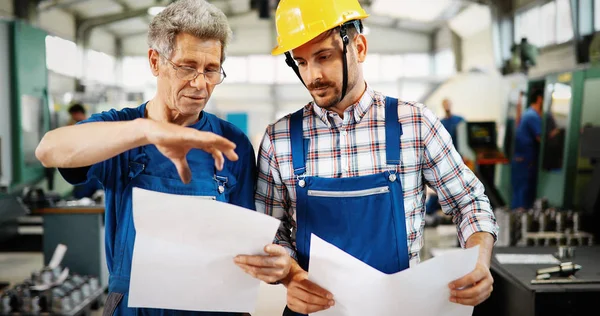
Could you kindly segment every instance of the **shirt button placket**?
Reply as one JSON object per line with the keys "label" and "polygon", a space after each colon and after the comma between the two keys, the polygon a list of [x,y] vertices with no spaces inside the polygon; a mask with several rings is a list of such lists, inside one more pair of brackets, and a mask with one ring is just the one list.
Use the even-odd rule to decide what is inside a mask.
{"label": "shirt button placket", "polygon": [[342,169],[344,173],[344,175],[348,175],[349,169],[349,161],[348,156],[350,152],[347,147],[348,141],[347,142],[348,133],[346,130],[342,130],[340,134],[340,146],[342,150],[342,160],[341,158]]}

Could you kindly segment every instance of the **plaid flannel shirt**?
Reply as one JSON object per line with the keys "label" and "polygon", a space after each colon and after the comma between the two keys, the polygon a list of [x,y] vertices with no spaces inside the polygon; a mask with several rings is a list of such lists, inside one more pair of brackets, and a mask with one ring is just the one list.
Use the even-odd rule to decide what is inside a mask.
{"label": "plaid flannel shirt", "polygon": [[[401,139],[401,165],[398,174],[403,187],[409,257],[412,264],[419,262],[419,252],[423,244],[426,184],[438,193],[440,204],[444,212],[453,216],[453,221],[457,226],[458,238],[462,247],[474,232],[489,232],[497,239],[498,226],[482,184],[465,164],[453,145],[451,137],[434,113],[422,104],[399,101],[398,114],[403,132]],[[390,169],[386,164],[385,137],[385,96],[368,87],[359,102],[347,108],[342,119],[336,113],[324,110],[312,102],[304,107],[303,129],[305,139],[310,139],[306,160],[306,176],[338,178],[361,176],[384,172]],[[296,219],[296,178],[293,171],[289,123],[290,114],[268,126],[263,138],[258,158],[258,174],[256,197],[256,210],[282,220],[274,242],[287,248],[292,257],[296,257],[295,235],[297,226]]]}

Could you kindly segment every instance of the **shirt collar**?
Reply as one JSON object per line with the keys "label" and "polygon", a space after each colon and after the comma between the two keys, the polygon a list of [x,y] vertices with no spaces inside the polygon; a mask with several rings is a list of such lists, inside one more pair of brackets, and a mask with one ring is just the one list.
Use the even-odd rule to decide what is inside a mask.
{"label": "shirt collar", "polygon": [[[365,91],[357,103],[355,103],[348,107],[344,112],[344,117],[353,118],[354,121],[349,120],[347,124],[355,123],[355,124],[359,123],[368,111],[375,101],[375,92],[367,83]],[[314,101],[308,104],[308,106],[319,119],[325,124],[329,127],[332,127],[332,123],[334,123],[334,119],[337,115],[335,112],[323,109],[319,107]]]}

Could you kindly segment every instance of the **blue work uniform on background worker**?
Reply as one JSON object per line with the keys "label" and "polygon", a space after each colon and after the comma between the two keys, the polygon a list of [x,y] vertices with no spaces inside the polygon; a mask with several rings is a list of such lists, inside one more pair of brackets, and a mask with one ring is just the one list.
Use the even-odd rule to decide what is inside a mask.
{"label": "blue work uniform on background worker", "polygon": [[[74,185],[72,193],[73,198],[78,199],[86,198],[91,198],[96,191],[103,189],[101,184],[95,179],[91,179],[91,180],[79,185]],[[83,104],[79,103],[74,103],[67,109],[71,117],[71,121],[70,124],[74,124],[83,121],[87,118],[87,112]]]}
{"label": "blue work uniform on background worker", "polygon": [[[134,187],[157,192],[182,195],[204,196],[254,210],[254,191],[256,174],[255,153],[249,139],[239,128],[204,111],[207,103],[215,87],[225,79],[225,72],[221,66],[225,58],[224,52],[231,33],[226,16],[215,6],[203,0],[179,0],[170,4],[151,20],[148,39],[149,47],[148,55],[150,69],[156,78],[157,88],[153,98],[135,108],[115,109],[97,114],[75,125],[58,128],[47,133],[36,150],[36,156],[46,166],[58,167],[64,178],[72,184],[78,184],[97,179],[105,188],[105,240],[106,258],[109,274],[108,295],[104,308],[104,315],[246,315],[239,313],[200,311],[180,311],[155,308],[136,308],[128,306],[128,297],[136,232],[132,212],[132,191]],[[178,295],[190,295],[183,287]],[[228,221],[213,225],[229,225]],[[165,255],[157,251],[156,256]],[[163,272],[168,277],[169,271]]]}
{"label": "blue work uniform on background worker", "polygon": [[532,208],[536,195],[537,174],[539,151],[539,147],[542,128],[542,119],[541,115],[543,100],[543,95],[541,91],[534,91],[531,97],[532,101],[530,107],[526,109],[521,118],[516,131],[513,158],[511,162],[511,177],[512,189],[511,209],[517,209],[521,208],[526,209]]}
{"label": "blue work uniform on background worker", "polygon": [[451,107],[452,105],[449,99],[444,99],[442,103],[445,113],[445,117],[439,120],[451,136],[454,147],[457,148],[457,128],[459,124],[466,120],[462,116],[456,115],[451,112]]}
{"label": "blue work uniform on background worker", "polygon": [[[453,145],[458,151],[457,132],[457,128],[460,123],[466,121],[463,117],[452,113],[452,102],[448,99],[444,99],[442,104],[445,114],[444,118],[440,119],[441,123],[448,132],[452,140]],[[426,206],[426,214],[432,214],[441,209],[441,205],[439,203],[439,199],[436,193],[432,193],[427,197]]]}

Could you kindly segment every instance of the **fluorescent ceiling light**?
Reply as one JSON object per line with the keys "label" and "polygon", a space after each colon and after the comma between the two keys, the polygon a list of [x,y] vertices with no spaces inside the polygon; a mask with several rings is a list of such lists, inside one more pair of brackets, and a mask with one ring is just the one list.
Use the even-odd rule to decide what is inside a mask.
{"label": "fluorescent ceiling light", "polygon": [[150,7],[147,12],[148,12],[149,15],[154,16],[158,15],[161,12],[166,8],[163,6],[153,6],[155,7]]}
{"label": "fluorescent ceiling light", "polygon": [[490,9],[487,5],[472,4],[449,21],[450,28],[462,38],[467,38],[490,27],[492,22]]}
{"label": "fluorescent ceiling light", "polygon": [[431,22],[435,20],[452,5],[453,1],[451,0],[429,0],[425,1],[409,0],[375,0],[371,7],[374,14],[389,16],[422,22]]}

